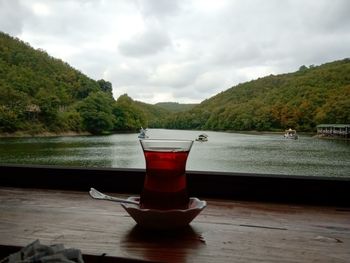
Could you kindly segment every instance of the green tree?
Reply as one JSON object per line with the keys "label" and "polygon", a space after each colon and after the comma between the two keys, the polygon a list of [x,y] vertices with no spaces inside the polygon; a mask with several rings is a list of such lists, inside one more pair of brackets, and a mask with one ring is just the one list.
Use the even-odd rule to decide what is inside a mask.
{"label": "green tree", "polygon": [[114,107],[113,112],[116,119],[115,131],[116,130],[135,130],[133,131],[139,130],[141,126],[147,126],[146,119],[146,118],[142,111],[138,108],[133,100],[126,94],[124,94],[119,97]]}
{"label": "green tree", "polygon": [[58,97],[55,95],[43,89],[41,89],[38,93],[36,97],[37,99],[37,103],[40,108],[40,117],[47,126],[49,129],[53,130],[59,124],[57,120],[58,116],[58,110],[60,105],[60,101]]}
{"label": "green tree", "polygon": [[308,69],[308,67],[304,65],[303,65],[299,67],[299,71],[304,71]]}
{"label": "green tree", "polygon": [[100,90],[101,90],[112,96],[112,84],[108,81],[106,81],[102,79],[100,80],[97,81],[97,82],[100,88]]}
{"label": "green tree", "polygon": [[[0,131],[11,131],[23,130],[31,133],[49,131],[84,130],[83,120],[79,113],[73,109],[82,99],[86,98],[92,93],[103,90],[106,94],[112,98],[111,93],[111,84],[107,81],[102,80],[99,82],[93,80],[61,60],[51,57],[43,50],[36,50],[29,46],[29,44],[0,32],[0,105],[1,109],[0,124]],[[109,119],[105,115],[100,118]],[[36,109],[35,113],[32,109]]]}
{"label": "green tree", "polygon": [[6,85],[0,84],[0,131],[7,132],[13,132],[21,129],[23,121],[24,121],[26,108],[29,103],[29,99],[27,95],[20,91],[13,89]]}
{"label": "green tree", "polygon": [[59,125],[61,131],[74,131],[79,132],[83,130],[84,129],[83,124],[83,120],[80,114],[80,113],[75,110],[69,110],[71,111],[59,112],[58,117],[58,122],[60,123],[60,127]]}
{"label": "green tree", "polygon": [[2,105],[0,105],[0,132],[13,132],[17,130],[19,125],[19,121],[18,116],[14,111]]}
{"label": "green tree", "polygon": [[113,114],[113,105],[115,102],[112,98],[105,93],[100,91],[101,92],[92,93],[86,98],[80,102],[77,108],[82,118],[83,122],[83,127],[88,131],[94,134],[100,134],[104,132],[110,132],[114,127],[115,122],[115,118]]}

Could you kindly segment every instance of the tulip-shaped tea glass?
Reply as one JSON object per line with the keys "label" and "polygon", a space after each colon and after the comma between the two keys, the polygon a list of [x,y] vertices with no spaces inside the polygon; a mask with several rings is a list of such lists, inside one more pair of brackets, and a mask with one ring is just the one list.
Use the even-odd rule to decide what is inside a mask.
{"label": "tulip-shaped tea glass", "polygon": [[185,169],[188,156],[193,143],[192,140],[145,139],[140,141],[144,153],[146,164],[146,173],[143,190],[141,194],[140,201],[141,208],[158,209],[162,210],[175,209],[188,209],[189,199],[187,191],[187,187]]}

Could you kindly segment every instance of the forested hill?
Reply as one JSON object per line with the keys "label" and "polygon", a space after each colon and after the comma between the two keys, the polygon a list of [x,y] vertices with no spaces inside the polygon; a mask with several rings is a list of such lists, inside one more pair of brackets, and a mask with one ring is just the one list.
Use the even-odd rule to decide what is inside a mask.
{"label": "forested hill", "polygon": [[291,127],[301,131],[315,131],[316,124],[327,123],[350,123],[350,58],[317,66],[301,66],[297,72],[287,74],[273,75],[237,85],[203,102],[188,112],[175,115],[168,119],[166,127],[170,128],[224,130],[279,130]]}
{"label": "forested hill", "polygon": [[95,81],[61,60],[52,57],[42,50],[35,50],[27,44],[0,31],[0,133],[18,133],[41,134],[45,132],[51,132],[58,133],[70,131],[79,132],[88,132],[96,134],[108,132],[137,130],[142,126],[157,125],[159,118],[168,115],[164,109],[136,102],[126,95],[121,96],[116,102],[112,95],[112,86],[110,82],[103,80]]}
{"label": "forested hill", "polygon": [[199,104],[185,104],[174,102],[159,102],[154,105],[157,106],[167,110],[171,112],[180,112],[187,111],[191,109],[197,105]]}
{"label": "forested hill", "polygon": [[83,132],[87,131],[96,134],[124,131],[135,131],[142,127],[159,127],[183,129],[236,130],[279,130],[291,127],[301,131],[315,131],[316,124],[325,123],[350,123],[350,58],[318,66],[302,67],[296,72],[274,76],[273,75],[237,85],[197,105],[186,105],[175,103],[162,103],[155,105],[135,101],[126,94],[115,100],[112,95],[112,86],[110,82],[102,80],[95,81],[61,60],[52,57],[42,50],[35,50],[27,43],[0,32],[0,134],[9,133],[41,134],[45,132],[61,133],[66,131]]}

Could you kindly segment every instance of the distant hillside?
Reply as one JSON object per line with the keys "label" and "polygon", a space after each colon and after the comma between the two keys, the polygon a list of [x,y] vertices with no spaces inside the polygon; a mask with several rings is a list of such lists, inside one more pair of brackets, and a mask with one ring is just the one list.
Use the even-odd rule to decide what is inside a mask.
{"label": "distant hillside", "polygon": [[226,130],[278,130],[292,127],[302,131],[315,131],[316,124],[325,123],[350,123],[350,58],[317,66],[301,66],[297,72],[278,75],[272,75],[235,86],[203,102],[189,111],[169,117],[165,125],[168,128]]}
{"label": "distant hillside", "polygon": [[165,109],[172,112],[180,112],[187,111],[191,109],[197,105],[199,104],[182,104],[175,102],[159,102],[154,105]]}
{"label": "distant hillside", "polygon": [[292,127],[300,131],[315,131],[315,125],[322,123],[350,123],[350,58],[318,66],[302,67],[296,72],[274,76],[273,75],[237,85],[197,105],[172,103],[160,103],[153,105],[136,101],[124,94],[115,101],[112,95],[112,86],[110,82],[102,80],[95,81],[61,60],[52,57],[42,50],[35,50],[27,44],[0,31],[0,133],[22,133],[36,135],[46,132],[62,133],[67,131],[88,132],[95,134],[108,133],[119,131],[136,131],[141,127],[161,127],[183,129],[236,130],[278,130]]}
{"label": "distant hillside", "polygon": [[139,111],[137,106],[133,107],[130,103],[123,103],[123,97],[118,104],[112,96],[112,86],[110,82],[103,80],[95,81],[61,60],[52,57],[42,50],[35,50],[27,44],[0,31],[0,133],[17,133],[37,135],[48,132],[59,133],[70,131],[77,132],[89,132],[95,134],[124,130],[135,131],[148,122],[147,117],[155,119],[150,113]]}
{"label": "distant hillside", "polygon": [[[131,115],[136,113],[136,115],[141,117],[141,121],[137,127],[139,128],[142,126],[145,128],[149,127],[150,128],[156,128],[163,127],[163,120],[172,113],[163,108],[156,105],[149,104],[137,101],[135,101],[126,94],[120,96],[117,100],[118,105],[124,105],[125,107],[129,107],[130,112],[129,110],[128,114]],[[129,119],[134,119],[133,117]]]}

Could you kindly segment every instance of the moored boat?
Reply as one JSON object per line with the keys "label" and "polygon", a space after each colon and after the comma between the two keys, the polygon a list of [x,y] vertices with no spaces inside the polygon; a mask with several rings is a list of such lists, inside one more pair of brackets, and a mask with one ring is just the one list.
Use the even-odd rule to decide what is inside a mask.
{"label": "moored boat", "polygon": [[285,130],[284,138],[289,139],[298,139],[298,136],[296,130],[294,130],[290,128],[287,130]]}
{"label": "moored boat", "polygon": [[146,135],[147,129],[143,129],[141,126],[140,132],[138,136],[138,138],[143,139],[144,139],[148,138],[147,133]]}
{"label": "moored boat", "polygon": [[197,141],[203,142],[208,141],[208,135],[206,134],[201,134],[196,138],[196,142]]}

